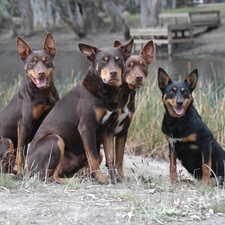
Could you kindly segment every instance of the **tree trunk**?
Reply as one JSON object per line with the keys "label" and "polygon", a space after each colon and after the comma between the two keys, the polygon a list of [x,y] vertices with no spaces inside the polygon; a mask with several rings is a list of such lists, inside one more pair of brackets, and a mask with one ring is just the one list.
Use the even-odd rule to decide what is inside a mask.
{"label": "tree trunk", "polygon": [[21,14],[22,23],[21,26],[21,33],[25,36],[29,36],[33,35],[34,31],[33,26],[33,12],[31,7],[30,0],[19,0],[18,2],[19,10]]}
{"label": "tree trunk", "polygon": [[125,40],[129,40],[130,38],[130,32],[129,25],[127,21],[124,17],[120,10],[118,8],[114,3],[115,2],[110,1],[106,6],[108,13],[111,18],[111,31],[115,31],[114,29],[117,27],[116,22],[116,18],[118,18],[119,19],[122,26],[123,32],[124,32],[124,36]]}
{"label": "tree trunk", "polygon": [[141,0],[141,26],[144,27],[154,27],[158,25],[159,24],[158,17],[158,16],[162,9],[162,0]]}
{"label": "tree trunk", "polygon": [[94,0],[84,0],[80,1],[80,3],[82,9],[83,27],[84,31],[88,33],[91,31],[91,32],[95,32],[97,30],[98,22],[98,14],[96,4],[98,3]]}
{"label": "tree trunk", "polygon": [[74,33],[80,37],[84,37],[86,36],[86,32],[83,30],[82,29],[74,17],[72,13],[72,11],[69,4],[68,0],[64,1],[58,0],[52,0],[54,6],[56,6],[55,9],[60,12],[59,13],[63,21],[67,23],[69,26],[74,32]]}
{"label": "tree trunk", "polygon": [[141,0],[140,6],[141,26],[144,27],[150,27],[151,25],[151,12],[149,2],[149,0]]}
{"label": "tree trunk", "polygon": [[33,16],[34,26],[39,25],[37,24],[43,25],[41,26],[47,30],[50,25],[54,24],[53,8],[51,4],[51,1],[45,0],[31,0],[31,6],[33,10]]}
{"label": "tree trunk", "polygon": [[0,8],[0,12],[3,16],[5,21],[6,20],[8,22],[10,29],[12,32],[12,37],[16,37],[18,35],[17,32],[15,23],[14,23],[12,15],[10,13],[11,3],[9,1],[5,0],[1,2],[3,3],[2,4]]}

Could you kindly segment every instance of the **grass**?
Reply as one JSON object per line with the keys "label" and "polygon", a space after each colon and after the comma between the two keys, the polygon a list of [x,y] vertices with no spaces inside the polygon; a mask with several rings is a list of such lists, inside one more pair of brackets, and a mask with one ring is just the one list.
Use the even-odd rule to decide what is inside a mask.
{"label": "grass", "polygon": [[[147,82],[143,88],[137,92],[136,99],[136,110],[133,121],[130,128],[126,148],[129,153],[134,154],[151,155],[158,151],[164,151],[167,147],[167,143],[161,132],[161,123],[164,112],[164,107],[161,100],[162,96],[158,87],[156,71],[151,74],[149,74]],[[225,146],[225,118],[225,95],[224,80],[219,81],[224,76],[221,76],[222,72],[215,72],[212,66],[213,75],[216,81],[207,81],[203,84],[202,82],[198,82],[196,89],[193,93],[195,99],[194,104],[196,108],[203,120],[214,134],[217,141],[223,146]],[[0,94],[1,100],[0,105],[0,109],[4,108],[12,97],[18,90],[19,87],[23,81],[21,77],[18,77],[11,85],[5,82],[1,82],[0,87]],[[61,97],[75,86],[81,75],[75,77],[73,73],[62,83],[56,80],[55,83]]]}
{"label": "grass", "polygon": [[165,13],[179,13],[188,12],[201,11],[216,10],[220,10],[222,15],[223,14],[225,13],[225,3],[221,3],[219,4],[206,5],[199,7],[188,7],[172,9],[167,9],[162,12]]}

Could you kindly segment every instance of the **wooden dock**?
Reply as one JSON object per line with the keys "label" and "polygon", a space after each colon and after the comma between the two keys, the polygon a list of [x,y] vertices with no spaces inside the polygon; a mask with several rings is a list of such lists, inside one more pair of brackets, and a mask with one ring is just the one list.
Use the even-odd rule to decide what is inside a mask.
{"label": "wooden dock", "polygon": [[202,27],[204,26],[210,28],[214,28],[219,27],[221,22],[220,17],[220,11],[218,10],[212,10],[210,11],[205,11],[193,12],[189,12],[190,22],[195,27]]}
{"label": "wooden dock", "polygon": [[187,42],[193,42],[194,40],[193,32],[195,27],[201,27],[206,26],[204,27],[211,28],[218,27],[220,24],[220,11],[206,11],[183,13],[175,13],[177,14],[164,13],[159,15],[160,26],[152,28],[144,28],[130,29],[130,34],[135,37],[134,44],[134,50],[136,51],[137,45],[144,45],[149,39],[153,39],[156,46],[159,45],[166,44],[168,47],[168,54],[171,55],[173,50],[172,48],[174,43],[175,44]]}
{"label": "wooden dock", "polygon": [[172,53],[172,45],[176,43],[192,42],[194,41],[193,32],[193,26],[190,24],[186,24],[185,26],[178,24],[174,25],[171,25],[152,28],[148,28],[130,29],[130,34],[135,37],[134,42],[134,51],[136,51],[137,44],[144,45],[149,39],[153,39],[154,42],[156,46],[164,44],[168,45],[168,54],[171,55]]}

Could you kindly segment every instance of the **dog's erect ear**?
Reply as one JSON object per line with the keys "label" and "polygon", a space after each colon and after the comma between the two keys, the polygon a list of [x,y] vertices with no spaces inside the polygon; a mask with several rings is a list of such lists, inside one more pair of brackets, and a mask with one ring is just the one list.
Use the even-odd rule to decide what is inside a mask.
{"label": "dog's erect ear", "polygon": [[184,83],[185,81],[191,90],[192,92],[195,88],[198,80],[198,70],[196,69],[192,71],[184,81]]}
{"label": "dog's erect ear", "polygon": [[53,36],[52,37],[51,33],[48,32],[45,39],[44,44],[44,50],[46,50],[54,59],[55,53],[56,55],[55,42]]}
{"label": "dog's erect ear", "polygon": [[151,40],[147,42],[141,51],[140,54],[141,55],[144,57],[148,64],[150,64],[152,62],[154,53],[154,45],[153,40]]}
{"label": "dog's erect ear", "polygon": [[79,50],[86,56],[87,60],[90,60],[88,61],[93,62],[95,54],[99,51],[99,49],[93,46],[88,45],[83,43],[78,43]]}
{"label": "dog's erect ear", "polygon": [[132,37],[129,42],[123,45],[121,45],[117,48],[121,48],[122,51],[126,61],[131,55],[134,41],[134,38]]}
{"label": "dog's erect ear", "polygon": [[32,51],[30,47],[23,41],[21,37],[18,37],[17,42],[17,48],[20,54],[20,57],[22,61],[25,61],[27,57]]}
{"label": "dog's erect ear", "polygon": [[123,44],[119,41],[117,40],[116,40],[114,42],[114,48],[117,48]]}
{"label": "dog's erect ear", "polygon": [[158,85],[161,91],[164,91],[169,84],[173,82],[172,81],[167,73],[161,68],[159,68],[158,71]]}

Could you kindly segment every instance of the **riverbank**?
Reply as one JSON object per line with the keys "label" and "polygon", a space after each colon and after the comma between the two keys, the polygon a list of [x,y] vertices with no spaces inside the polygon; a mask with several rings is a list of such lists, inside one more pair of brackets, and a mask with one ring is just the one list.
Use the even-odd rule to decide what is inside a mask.
{"label": "riverbank", "polygon": [[[174,51],[173,55],[177,57],[221,57],[225,56],[225,46],[224,42],[225,24],[225,15],[221,14],[221,27],[199,34],[194,40],[193,44],[187,43],[183,43],[174,45]],[[119,39],[122,43],[126,43],[125,42],[122,31],[111,33],[106,29],[103,29],[95,33],[87,35],[87,37],[81,39],[75,35],[71,29],[64,24],[61,24],[60,26],[52,28],[48,30],[52,33],[55,39],[56,44],[57,52],[74,52],[78,51],[77,43],[82,42],[99,47],[104,47],[113,46],[114,40]],[[17,38],[10,38],[11,33],[4,30],[0,36],[0,52],[13,52],[17,51],[16,46],[16,42]],[[41,47],[45,36],[46,31],[37,31],[34,36],[28,37],[22,37],[27,43],[33,47],[33,49],[37,49]],[[163,57],[167,57],[167,49],[165,45],[164,47],[160,47],[156,54],[162,55]]]}

